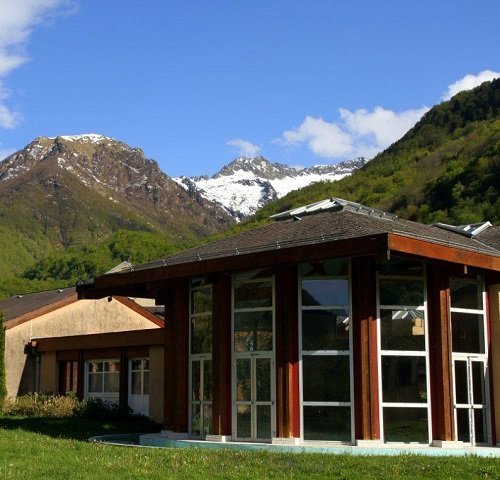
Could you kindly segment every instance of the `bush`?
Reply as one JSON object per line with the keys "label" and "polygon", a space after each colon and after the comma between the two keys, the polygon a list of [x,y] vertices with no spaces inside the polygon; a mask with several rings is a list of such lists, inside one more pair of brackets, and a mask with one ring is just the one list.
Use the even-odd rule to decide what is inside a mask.
{"label": "bush", "polygon": [[78,403],[75,409],[75,414],[82,417],[96,419],[122,419],[132,416],[132,410],[127,406],[121,406],[113,402],[106,402],[99,398],[89,398]]}
{"label": "bush", "polygon": [[4,415],[39,417],[68,417],[73,416],[80,402],[74,395],[58,395],[33,393],[11,399],[7,397],[2,408]]}

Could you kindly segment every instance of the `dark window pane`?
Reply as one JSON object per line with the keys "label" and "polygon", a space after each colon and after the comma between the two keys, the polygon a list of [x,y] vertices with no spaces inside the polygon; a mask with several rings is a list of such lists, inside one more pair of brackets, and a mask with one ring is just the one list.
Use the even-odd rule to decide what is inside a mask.
{"label": "dark window pane", "polygon": [[204,360],[203,365],[204,363],[204,370],[203,374],[204,378],[203,387],[203,401],[210,401],[212,398],[212,360]]}
{"label": "dark window pane", "polygon": [[467,370],[467,361],[456,360],[454,363],[455,369],[455,404],[469,404],[468,393]]}
{"label": "dark window pane", "polygon": [[236,376],[237,374],[236,385],[236,397],[238,401],[251,401],[251,359],[237,359],[236,364],[237,369]]}
{"label": "dark window pane", "polygon": [[410,403],[427,402],[426,379],[426,362],[424,357],[414,357],[388,356],[384,355],[382,358],[382,372],[383,402]]}
{"label": "dark window pane", "polygon": [[382,264],[380,272],[383,275],[393,275],[416,276],[423,276],[423,263],[402,257],[391,257],[390,261]]}
{"label": "dark window pane", "polygon": [[470,432],[470,426],[469,409],[460,408],[456,410],[457,418],[457,436],[458,440],[468,443],[471,441]]}
{"label": "dark window pane", "polygon": [[452,327],[452,346],[453,352],[472,353],[484,353],[484,319],[482,314],[476,314],[453,312],[451,313]]}
{"label": "dark window pane", "polygon": [[269,280],[264,280],[260,282],[244,283],[238,283],[236,282],[234,290],[234,308],[238,309],[249,308],[253,308],[272,307],[272,282]]}
{"label": "dark window pane", "polygon": [[102,392],[103,390],[103,382],[102,373],[96,373],[98,374],[91,373],[93,374],[89,374],[89,385],[88,389],[90,394],[91,393]]}
{"label": "dark window pane", "polygon": [[149,395],[149,371],[145,371],[143,375],[143,394],[145,395]]}
{"label": "dark window pane", "polygon": [[403,279],[392,279],[380,278],[379,284],[380,296],[380,305],[422,306],[424,302],[424,294],[423,281],[418,279],[411,280]]}
{"label": "dark window pane", "polygon": [[486,420],[485,409],[474,409],[475,433],[475,439],[476,443],[486,443],[487,441]]}
{"label": "dark window pane", "polygon": [[303,357],[303,401],[325,402],[329,401],[346,402],[350,402],[350,379],[349,356],[345,355],[339,356],[311,356],[307,355]]}
{"label": "dark window pane", "polygon": [[192,400],[200,400],[201,387],[200,380],[200,361],[196,360],[192,362],[191,382],[192,386]]}
{"label": "dark window pane", "polygon": [[212,310],[212,288],[203,288],[205,289],[196,290],[192,291],[191,302],[191,314],[210,313]]}
{"label": "dark window pane", "polygon": [[429,443],[428,422],[428,415],[427,408],[396,408],[386,407],[383,410],[384,436],[386,442],[410,442]]}
{"label": "dark window pane", "polygon": [[473,403],[477,405],[483,405],[486,403],[485,392],[485,377],[484,366],[483,362],[473,361],[472,364],[473,393]]}
{"label": "dark window pane", "polygon": [[481,310],[483,309],[482,300],[482,290],[479,284],[465,279],[450,279],[450,286],[451,306],[454,308],[459,308]]}
{"label": "dark window pane", "polygon": [[237,405],[237,438],[251,438],[251,407],[248,405]]}
{"label": "dark window pane", "polygon": [[351,411],[350,407],[307,406],[304,406],[303,410],[304,414],[304,440],[351,441]]}
{"label": "dark window pane", "polygon": [[338,305],[340,306],[349,304],[348,293],[348,281],[343,279],[326,279],[324,280],[318,279],[312,280],[302,280],[302,306],[333,306]]}
{"label": "dark window pane", "polygon": [[263,405],[259,405],[256,407],[257,413],[257,439],[271,439],[271,406]]}
{"label": "dark window pane", "polygon": [[243,312],[234,314],[234,347],[236,352],[253,351],[272,351],[272,312],[268,311],[262,312]]}
{"label": "dark window pane", "polygon": [[301,273],[302,277],[335,276],[348,276],[348,261],[345,259],[339,259],[335,260],[331,260],[323,262],[314,262],[306,263],[301,265]]}
{"label": "dark window pane", "polygon": [[131,393],[134,395],[140,395],[142,394],[141,383],[141,373],[139,372],[132,372],[131,377]]}
{"label": "dark window pane", "polygon": [[140,359],[135,359],[131,360],[131,370],[134,371],[138,371],[142,369],[142,360]]}
{"label": "dark window pane", "polygon": [[110,372],[108,373],[104,373],[104,392],[111,393],[118,393],[119,391],[119,372]]}
{"label": "dark window pane", "polygon": [[381,322],[381,346],[382,350],[394,350],[425,351],[425,331],[424,312],[415,310],[380,310]]}
{"label": "dark window pane", "polygon": [[144,359],[143,360],[143,369],[145,370],[149,370],[149,360],[150,359],[146,358]]}
{"label": "dark window pane", "polygon": [[200,353],[211,353],[212,349],[212,315],[202,315],[191,318],[191,353],[195,354]]}
{"label": "dark window pane", "polygon": [[302,350],[349,350],[349,318],[347,310],[302,310]]}
{"label": "dark window pane", "polygon": [[92,373],[98,372],[102,372],[103,370],[103,362],[89,362],[88,365],[88,371]]}
{"label": "dark window pane", "polygon": [[271,401],[271,363],[270,359],[266,358],[258,359],[257,357],[256,362],[256,401]]}
{"label": "dark window pane", "polygon": [[198,404],[192,404],[191,409],[191,430],[193,435],[196,436],[200,436],[201,434],[201,412],[200,405]]}
{"label": "dark window pane", "polygon": [[203,434],[206,435],[210,434],[212,430],[212,406],[210,405],[204,405],[203,408],[203,418],[204,416],[203,423],[204,430]]}

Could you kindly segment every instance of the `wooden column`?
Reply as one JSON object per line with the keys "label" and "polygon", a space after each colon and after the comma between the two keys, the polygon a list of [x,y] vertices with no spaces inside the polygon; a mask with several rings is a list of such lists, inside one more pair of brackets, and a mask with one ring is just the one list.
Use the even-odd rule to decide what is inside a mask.
{"label": "wooden column", "polygon": [[79,350],[78,353],[77,379],[77,396],[79,400],[83,400],[85,392],[85,371],[83,350]]}
{"label": "wooden column", "polygon": [[300,412],[299,379],[298,322],[298,272],[297,265],[279,267],[276,272],[275,281],[276,316],[275,323],[276,367],[276,430],[277,437],[286,438],[300,437]]}
{"label": "wooden column", "polygon": [[231,321],[231,277],[228,275],[220,274],[213,279],[213,336],[212,359],[212,377],[213,381],[212,396],[212,430],[215,435],[231,435]]}
{"label": "wooden column", "polygon": [[454,440],[453,401],[453,389],[451,347],[451,334],[448,274],[444,266],[436,264],[427,264],[427,294],[428,316],[429,361],[430,383],[431,390],[430,394],[432,410],[432,440],[450,441]]}
{"label": "wooden column", "polygon": [[119,396],[119,403],[120,407],[125,408],[128,406],[128,361],[125,347],[120,347],[120,371]]}
{"label": "wooden column", "polygon": [[379,408],[380,404],[378,383],[379,381],[378,368],[376,280],[375,257],[359,257],[352,259],[351,266],[352,288],[352,309],[353,347],[355,432],[355,440],[380,440],[380,425]]}
{"label": "wooden column", "polygon": [[173,287],[167,289],[165,303],[165,343],[164,384],[165,428],[174,432],[184,433],[188,431],[188,404],[189,398],[188,394],[189,326],[189,285],[187,280],[178,280]]}

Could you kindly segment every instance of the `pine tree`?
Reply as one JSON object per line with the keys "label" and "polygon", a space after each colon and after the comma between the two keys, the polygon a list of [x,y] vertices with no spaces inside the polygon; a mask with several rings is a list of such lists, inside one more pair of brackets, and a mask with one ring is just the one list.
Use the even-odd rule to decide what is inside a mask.
{"label": "pine tree", "polygon": [[5,331],[3,323],[4,321],[4,316],[3,312],[0,312],[0,410],[7,395],[6,382],[5,357]]}

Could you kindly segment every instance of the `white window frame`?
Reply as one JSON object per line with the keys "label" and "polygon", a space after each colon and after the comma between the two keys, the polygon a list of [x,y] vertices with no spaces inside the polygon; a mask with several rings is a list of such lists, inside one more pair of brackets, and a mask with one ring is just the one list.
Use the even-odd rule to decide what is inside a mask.
{"label": "white window frame", "polygon": [[103,372],[95,373],[102,376],[102,381],[103,391],[99,392],[90,392],[89,389],[90,385],[89,376],[91,373],[89,370],[89,363],[97,363],[116,362],[120,365],[120,369],[118,373],[119,377],[121,376],[121,371],[123,367],[121,363],[119,358],[106,358],[104,359],[101,358],[97,359],[89,359],[85,360],[85,398],[99,398],[106,402],[119,403],[120,391],[120,386],[117,392],[104,392],[104,376],[105,372],[103,366]]}
{"label": "white window frame", "polygon": [[[381,442],[392,444],[408,444],[405,442],[394,441],[388,442],[385,441],[384,426],[384,407],[397,408],[418,408],[427,409],[428,444],[432,444],[432,413],[430,379],[429,343],[427,292],[426,267],[426,263],[421,261],[422,267],[422,275],[382,275],[378,271],[376,277],[377,319],[377,336],[379,391],[379,407],[380,429]],[[384,356],[397,357],[419,357],[425,359],[426,371],[426,402],[383,402],[382,360]],[[407,350],[382,350],[381,345],[381,310],[415,310],[424,312],[424,316],[425,350],[417,351]],[[385,305],[380,304],[380,279],[399,280],[422,280],[423,293],[423,305]],[[409,442],[412,444],[425,445],[424,443],[416,442]]]}
{"label": "white window frame", "polygon": [[[189,297],[189,390],[188,394],[189,402],[189,432],[191,436],[198,438],[203,438],[211,432],[211,424],[208,428],[207,432],[205,428],[206,423],[204,414],[206,406],[212,408],[212,400],[204,400],[204,367],[205,361],[210,361],[213,369],[212,357],[212,353],[206,353],[192,354],[192,319],[198,317],[210,315],[212,320],[212,329],[213,327],[213,306],[210,311],[194,313],[192,304],[193,292],[203,290],[210,290],[213,296],[213,285],[210,283],[204,283],[203,285],[195,286],[190,286]],[[200,366],[200,400],[193,400],[193,387],[192,383],[193,377],[193,362],[198,362]],[[200,435],[193,433],[193,406],[199,406],[200,424]],[[212,378],[212,396],[213,394],[213,376]],[[214,346],[212,341],[212,352]]]}
{"label": "white window frame", "polygon": [[[298,281],[298,288],[297,292],[299,309],[298,321],[299,351],[299,384],[300,416],[300,438],[302,443],[318,443],[318,440],[304,440],[304,407],[311,406],[338,407],[350,407],[351,427],[351,444],[355,443],[355,424],[353,370],[353,343],[352,300],[352,289],[351,258],[331,258],[320,261],[325,262],[339,260],[347,260],[348,268],[348,275],[339,275],[313,276],[303,277],[300,270],[301,264],[298,265],[299,270]],[[350,402],[326,402],[304,401],[303,394],[303,356],[349,356],[350,392]],[[308,310],[347,310],[349,318],[349,351],[345,350],[303,350],[302,331],[302,312]],[[343,305],[337,304],[325,306],[302,306],[302,282],[303,278],[309,280],[347,280],[348,290],[348,305]],[[344,444],[349,442],[330,440],[332,441],[321,441],[321,443]]]}
{"label": "white window frame", "polygon": [[[232,279],[231,300],[231,327],[232,375],[232,439],[252,442],[269,441],[276,436],[276,404],[275,400],[276,396],[275,375],[275,345],[276,339],[275,316],[275,275],[273,274],[267,277],[253,279],[239,278],[242,275],[253,273],[251,271],[233,275]],[[235,313],[250,313],[253,312],[271,312],[272,316],[272,351],[252,351],[236,352],[234,339],[235,331]],[[270,281],[272,292],[272,305],[269,307],[235,308],[235,303],[234,294],[236,285],[242,284],[260,283],[264,281]],[[257,359],[270,359],[270,401],[256,401],[256,377],[255,368]],[[251,401],[237,401],[237,359],[251,359]],[[247,405],[248,403],[251,407],[251,434],[250,438],[237,436],[237,409],[238,405]],[[257,406],[270,406],[271,412],[271,438],[257,438]]]}
{"label": "white window frame", "polygon": [[[148,393],[144,393],[145,387],[145,372],[150,373],[150,364],[148,369],[144,369],[145,361],[149,361],[149,357],[134,357],[129,359],[128,360],[129,367],[128,370],[128,401],[129,407],[133,408],[131,404],[132,397],[141,397],[141,402],[144,402],[145,408],[137,412],[138,413],[148,416],[149,414],[149,393]],[[134,394],[132,390],[133,385],[132,380],[133,373],[140,373],[141,394]],[[141,362],[141,367],[139,370],[135,369],[136,370],[132,369],[132,365],[133,361],[138,361],[139,359]],[[149,392],[149,384],[148,386],[148,392]]]}

